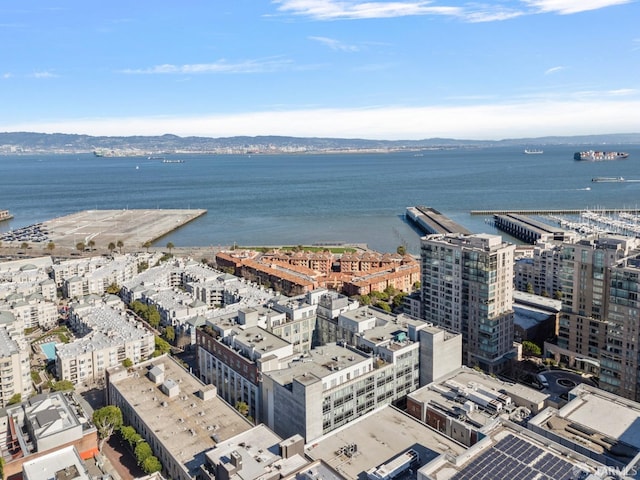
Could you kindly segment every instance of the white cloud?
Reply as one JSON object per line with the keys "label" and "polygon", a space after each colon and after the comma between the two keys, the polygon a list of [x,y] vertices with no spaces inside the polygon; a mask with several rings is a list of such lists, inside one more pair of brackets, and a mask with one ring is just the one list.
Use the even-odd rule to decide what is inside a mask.
{"label": "white cloud", "polygon": [[606,93],[610,96],[629,96],[638,94],[638,90],[632,89],[618,89],[616,90],[612,90]]}
{"label": "white cloud", "polygon": [[388,2],[320,0],[275,0],[279,11],[296,15],[311,17],[320,20],[359,19],[376,18],[387,18],[418,15],[457,15],[461,10],[457,7],[431,6],[431,1],[392,1]]}
{"label": "white cloud", "polygon": [[565,69],[567,67],[561,66],[555,66],[557,67],[552,67],[548,69],[544,72],[545,75],[549,75],[560,71]]}
{"label": "white cloud", "polygon": [[501,21],[528,14],[549,13],[570,14],[599,9],[631,2],[633,0],[524,0],[513,2],[513,6],[506,5],[507,2],[482,3],[474,2],[462,3],[456,6],[440,6],[434,1],[411,0],[401,1],[322,0],[272,0],[278,5],[278,12],[307,17],[322,21],[404,17],[404,16],[450,16],[469,22],[480,22]]}
{"label": "white cloud", "polygon": [[548,13],[571,14],[600,9],[612,6],[630,3],[632,0],[523,0],[526,4],[542,13]]}
{"label": "white cloud", "polygon": [[55,78],[60,77],[57,75],[47,71],[42,71],[44,72],[36,72],[30,75],[29,76],[29,77],[41,79],[50,78]]}
{"label": "white cloud", "polygon": [[213,63],[175,65],[171,64],[156,65],[152,67],[140,69],[126,69],[121,71],[121,73],[132,74],[196,74],[219,73],[260,73],[280,71],[289,68],[293,62],[291,60],[282,58],[267,58],[269,59],[251,60],[247,60],[239,62],[229,62],[223,59]]}
{"label": "white cloud", "polygon": [[63,121],[0,125],[0,131],[25,131],[78,133],[96,135],[159,135],[167,132],[182,136],[197,136],[218,137],[242,135],[270,135],[386,139],[421,139],[433,137],[445,137],[463,139],[488,139],[608,133],[629,133],[638,131],[637,113],[640,109],[640,100],[610,100],[546,102],[538,100],[504,105],[488,104],[462,107],[380,107],[364,109],[310,109],[302,110],[249,112],[221,115],[112,118],[87,118]]}
{"label": "white cloud", "polygon": [[310,36],[308,39],[313,40],[325,45],[334,50],[342,51],[347,52],[356,52],[360,50],[359,46],[346,44],[336,39],[326,37],[314,36]]}

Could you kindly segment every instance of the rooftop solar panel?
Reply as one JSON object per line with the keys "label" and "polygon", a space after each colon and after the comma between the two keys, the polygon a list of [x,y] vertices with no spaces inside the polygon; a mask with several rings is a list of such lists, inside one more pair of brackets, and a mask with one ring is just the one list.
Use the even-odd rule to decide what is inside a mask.
{"label": "rooftop solar panel", "polygon": [[482,453],[455,474],[450,480],[488,480],[499,479],[528,480],[558,480],[571,478],[573,464],[544,450],[524,440],[511,435],[507,435],[493,446]]}

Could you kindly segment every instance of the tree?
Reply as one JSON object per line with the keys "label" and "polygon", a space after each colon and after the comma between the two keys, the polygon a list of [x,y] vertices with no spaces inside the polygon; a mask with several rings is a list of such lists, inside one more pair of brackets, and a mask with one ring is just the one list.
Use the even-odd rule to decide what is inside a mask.
{"label": "tree", "polygon": [[114,282],[113,282],[107,287],[106,292],[106,293],[115,295],[119,294],[120,290],[120,287]]}
{"label": "tree", "polygon": [[135,301],[131,302],[130,307],[134,312],[135,314],[144,318],[146,318],[146,313],[148,309],[147,305],[143,303],[138,300],[133,300]]}
{"label": "tree", "polygon": [[46,247],[49,252],[53,252],[53,251],[55,248],[55,243],[53,241],[49,241]]}
{"label": "tree", "polygon": [[531,283],[527,283],[526,288],[526,292],[530,294],[534,294],[534,289],[532,284]]}
{"label": "tree", "polygon": [[153,244],[149,241],[145,241],[142,246],[145,248],[147,253],[148,253],[149,249],[152,245]]}
{"label": "tree", "polygon": [[413,285],[413,289],[417,291],[418,290],[420,290],[421,286],[421,282],[419,281],[415,281]]}
{"label": "tree", "polygon": [[134,454],[136,458],[138,465],[141,466],[145,460],[153,455],[151,448],[146,441],[142,441],[137,444],[134,450]]}
{"label": "tree", "polygon": [[21,402],[21,393],[15,393],[8,401],[7,405],[13,405]]}
{"label": "tree", "polygon": [[528,354],[538,356],[542,354],[542,351],[540,347],[534,343],[530,341],[523,341],[522,343],[523,351]]}
{"label": "tree", "polygon": [[173,327],[173,326],[168,325],[165,329],[164,335],[167,341],[172,343],[175,339],[175,331]]}
{"label": "tree", "polygon": [[143,471],[147,474],[158,472],[162,470],[162,465],[157,457],[152,455],[146,458],[142,463],[142,467]]}
{"label": "tree", "polygon": [[117,242],[117,246],[119,250],[120,253],[122,253],[122,249],[124,246],[124,244],[122,240],[118,240]]}
{"label": "tree", "polygon": [[124,440],[133,448],[134,443],[132,443],[132,442],[136,436],[140,438],[139,433],[138,435],[135,429],[135,428],[131,426],[123,425],[119,430],[119,432],[123,440]]}
{"label": "tree", "polygon": [[111,436],[116,429],[120,429],[123,423],[122,411],[117,406],[109,405],[94,411],[93,416],[93,422],[97,429],[100,439],[99,449],[101,453],[105,441]]}
{"label": "tree", "polygon": [[81,252],[85,250],[85,243],[83,242],[78,242],[76,245],[76,249]]}
{"label": "tree", "polygon": [[380,301],[375,304],[376,307],[381,309],[387,312],[391,312],[391,308],[389,304],[388,303],[383,301]]}
{"label": "tree", "polygon": [[249,408],[246,402],[242,401],[238,401],[235,405],[236,410],[242,415],[246,417],[249,412]]}
{"label": "tree", "polygon": [[150,326],[157,329],[160,323],[161,317],[159,312],[155,306],[152,306],[148,309],[147,314],[147,320]]}
{"label": "tree", "polygon": [[56,391],[63,391],[70,390],[74,389],[74,383],[69,380],[63,380],[56,382],[52,383],[51,388],[51,390]]}
{"label": "tree", "polygon": [[358,299],[360,304],[363,305],[370,305],[371,303],[371,298],[370,296],[365,294],[366,295],[360,295]]}
{"label": "tree", "polygon": [[161,355],[167,353],[171,350],[171,348],[170,344],[158,336],[155,336],[155,350],[154,355],[156,356]]}
{"label": "tree", "polygon": [[111,254],[115,250],[116,246],[117,245],[113,242],[110,242],[107,247]]}
{"label": "tree", "polygon": [[399,246],[398,246],[396,251],[397,251],[398,254],[403,256],[406,255],[406,246],[402,245],[401,245]]}
{"label": "tree", "polygon": [[133,366],[133,361],[129,358],[125,358],[122,362],[122,366],[126,368],[129,368]]}
{"label": "tree", "polygon": [[175,247],[173,243],[172,242],[168,242],[166,245],[166,247],[169,251],[170,254],[172,250]]}
{"label": "tree", "polygon": [[394,286],[390,285],[389,285],[384,289],[384,293],[385,293],[389,296],[387,297],[392,297],[399,293],[399,292]]}
{"label": "tree", "polygon": [[21,245],[21,249],[25,250],[29,248],[29,244],[27,242],[23,242]]}
{"label": "tree", "polygon": [[88,243],[88,248],[89,246],[90,250],[93,250],[95,246],[95,242],[92,238]]}
{"label": "tree", "polygon": [[404,292],[400,292],[393,296],[393,298],[392,303],[395,308],[398,308],[403,305],[404,301],[404,299],[407,295],[408,294]]}

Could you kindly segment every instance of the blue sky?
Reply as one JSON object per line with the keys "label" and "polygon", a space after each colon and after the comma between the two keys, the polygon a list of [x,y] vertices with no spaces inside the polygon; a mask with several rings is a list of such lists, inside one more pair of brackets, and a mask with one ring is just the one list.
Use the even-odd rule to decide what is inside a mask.
{"label": "blue sky", "polygon": [[395,0],[212,0],[172,1],[2,0],[0,12],[0,131],[58,132],[97,135],[152,135],[170,133],[185,136],[279,135],[385,139],[419,139],[437,137],[483,139],[640,132],[640,6],[637,0],[495,0],[486,2]]}

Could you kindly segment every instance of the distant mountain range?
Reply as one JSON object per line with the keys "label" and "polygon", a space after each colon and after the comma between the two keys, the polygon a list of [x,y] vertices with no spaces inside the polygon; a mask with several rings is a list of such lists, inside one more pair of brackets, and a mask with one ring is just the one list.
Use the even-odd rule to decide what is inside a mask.
{"label": "distant mountain range", "polygon": [[595,148],[600,145],[613,145],[640,144],[640,133],[574,136],[551,136],[547,137],[507,139],[495,141],[486,141],[438,138],[419,140],[382,140],[327,138],[311,138],[276,136],[241,136],[220,138],[200,137],[181,137],[169,134],[158,136],[126,136],[118,137],[65,134],[50,134],[27,132],[0,132],[0,153],[72,153],[95,152],[102,156],[162,154],[179,153],[258,153],[313,152],[369,150],[411,150],[443,148],[466,148],[528,146],[542,147],[546,145],[574,145],[589,148]]}

